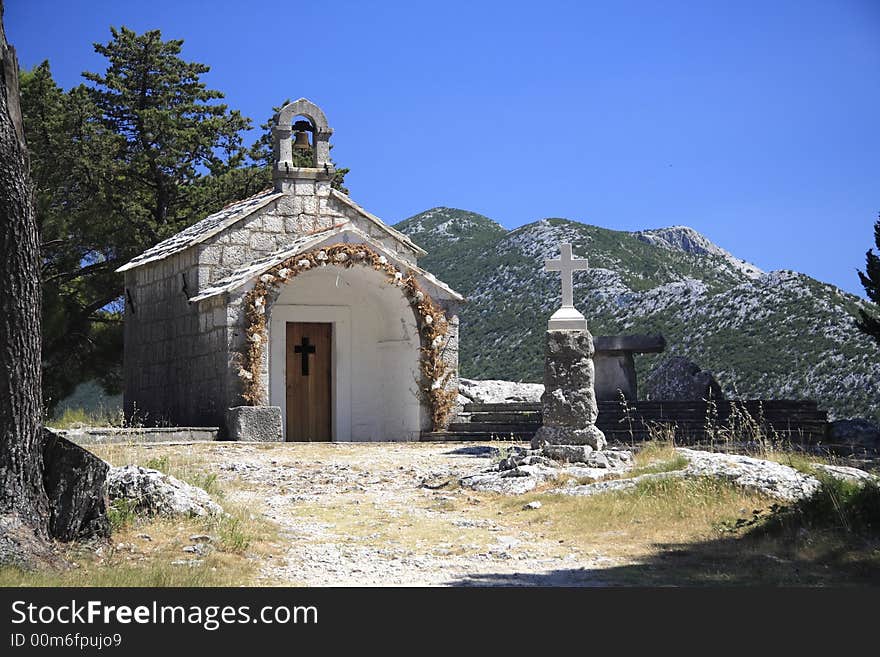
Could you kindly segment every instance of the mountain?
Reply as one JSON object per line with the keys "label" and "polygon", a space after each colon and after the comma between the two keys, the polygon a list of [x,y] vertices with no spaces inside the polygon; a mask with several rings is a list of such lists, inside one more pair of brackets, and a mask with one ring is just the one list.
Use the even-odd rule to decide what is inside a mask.
{"label": "mountain", "polygon": [[668,345],[665,354],[636,356],[640,382],[661,358],[680,354],[713,371],[729,397],[816,399],[833,419],[859,417],[880,421],[880,347],[855,329],[856,310],[868,302],[796,271],[765,272],[716,245],[695,230],[682,226],[632,232],[616,231],[564,219],[544,219],[510,231],[483,215],[449,208],[433,208],[395,225],[429,252],[419,263],[469,298],[461,314],[461,374],[466,377],[540,382],[543,369],[543,336],[547,319],[560,303],[559,275],[542,272],[544,259],[557,257],[560,242],[571,242],[578,257],[588,257],[592,269],[575,275],[575,305],[586,315],[592,334],[663,333]]}

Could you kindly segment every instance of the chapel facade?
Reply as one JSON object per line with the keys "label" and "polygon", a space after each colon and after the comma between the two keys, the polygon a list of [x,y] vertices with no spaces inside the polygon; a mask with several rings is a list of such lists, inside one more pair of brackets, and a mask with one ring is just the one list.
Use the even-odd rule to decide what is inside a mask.
{"label": "chapel facade", "polygon": [[[350,441],[417,440],[421,432],[439,428],[446,417],[443,407],[458,389],[458,313],[463,297],[417,264],[426,251],[330,185],[335,171],[329,155],[331,130],[322,110],[306,99],[287,104],[275,117],[273,131],[275,158],[272,188],[229,205],[143,253],[118,270],[125,273],[124,406],[126,416],[148,424],[223,427],[229,407],[268,406],[281,408],[284,439]],[[308,148],[312,167],[293,166],[296,148]]]}

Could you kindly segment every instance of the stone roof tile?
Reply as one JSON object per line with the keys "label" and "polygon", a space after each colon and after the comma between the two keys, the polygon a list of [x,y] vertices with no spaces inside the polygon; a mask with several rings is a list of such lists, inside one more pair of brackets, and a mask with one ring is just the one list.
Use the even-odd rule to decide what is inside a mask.
{"label": "stone roof tile", "polygon": [[428,272],[404,260],[384,247],[354,226],[347,225],[333,228],[318,233],[298,238],[281,249],[273,253],[240,267],[227,276],[216,281],[210,286],[189,299],[190,302],[196,302],[235,290],[279,263],[302,252],[308,251],[330,241],[334,237],[341,236],[345,242],[359,242],[367,244],[373,249],[397,264],[405,270],[409,269],[425,281],[449,295],[453,300],[464,301],[463,296]]}
{"label": "stone roof tile", "polygon": [[240,220],[248,216],[284,194],[273,189],[268,189],[246,199],[229,204],[224,208],[154,246],[117,269],[117,273],[127,271],[151,262],[157,261],[185,250],[190,247],[200,243],[213,236]]}

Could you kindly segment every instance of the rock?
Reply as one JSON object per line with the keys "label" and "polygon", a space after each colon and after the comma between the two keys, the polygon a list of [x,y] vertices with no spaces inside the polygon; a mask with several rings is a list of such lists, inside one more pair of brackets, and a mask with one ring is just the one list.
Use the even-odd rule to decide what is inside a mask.
{"label": "rock", "polygon": [[[659,479],[687,477],[691,478],[708,477],[718,477],[726,479],[742,487],[757,491],[765,495],[790,502],[809,497],[819,490],[820,482],[816,477],[802,473],[788,466],[771,461],[735,454],[718,453],[680,448],[676,451],[688,458],[688,464],[684,469],[670,472],[652,473],[630,478],[584,484],[572,484],[548,491],[552,494],[587,496],[606,492],[630,490],[642,482]],[[850,481],[860,482],[879,481],[878,477],[864,471],[850,467],[816,464],[814,468],[829,475]],[[623,451],[609,450],[592,456],[606,456],[610,464],[626,458]]]}
{"label": "rock", "polygon": [[665,473],[653,473],[631,478],[606,481],[600,481],[593,483],[579,485],[575,484],[570,485],[549,491],[550,494],[559,494],[575,496],[588,496],[608,492],[616,492],[634,489],[640,482],[655,479],[684,476],[684,471],[679,472]]}
{"label": "rock", "polygon": [[116,499],[132,500],[136,512],[152,515],[174,516],[178,515],[195,516],[208,516],[222,514],[222,508],[211,499],[207,492],[159,471],[132,465],[110,468],[107,477],[107,492],[111,502]]}
{"label": "rock", "polygon": [[211,543],[215,541],[214,537],[206,534],[198,534],[196,535],[192,535],[188,538],[191,542],[200,543]]}
{"label": "rock", "polygon": [[594,449],[601,450],[606,444],[604,435],[595,425],[598,410],[594,389],[594,367],[592,359],[594,349],[591,335],[588,330],[578,331],[551,330],[546,332],[544,380],[545,390],[541,397],[543,413],[543,426],[536,432],[531,445],[536,448],[544,443],[588,445]]}
{"label": "rock", "polygon": [[530,491],[558,474],[558,469],[536,465],[534,466],[525,466],[503,471],[490,470],[463,477],[460,481],[462,486],[473,490],[493,492],[511,495],[519,495]]}
{"label": "rock", "polygon": [[595,452],[589,446],[567,445],[544,445],[541,449],[531,450],[513,447],[507,457],[485,471],[460,478],[460,484],[466,488],[514,495],[528,492],[544,482],[561,477],[570,477],[580,480],[586,479],[597,480],[612,474],[626,471],[632,467],[632,454],[621,450],[610,450],[606,452]]}
{"label": "rock", "polygon": [[623,464],[633,464],[633,454],[631,451],[622,449],[610,449],[602,452],[610,461],[617,461]]}
{"label": "rock", "polygon": [[503,459],[498,463],[497,468],[499,471],[512,469],[518,467],[519,461],[517,457],[512,455]]}
{"label": "rock", "polygon": [[816,478],[802,473],[788,466],[774,462],[736,454],[716,453],[680,448],[676,451],[688,457],[689,463],[685,470],[687,476],[704,476],[725,478],[740,486],[754,490],[774,498],[790,501],[806,498],[818,491],[820,484]]}
{"label": "rock", "polygon": [[600,452],[594,452],[588,457],[587,466],[595,468],[604,468],[606,469],[611,467],[610,461],[604,453]]}
{"label": "rock", "polygon": [[868,483],[880,481],[877,476],[862,470],[853,467],[841,466],[826,464],[814,464],[813,468],[818,472],[828,475],[834,478],[855,483]]}
{"label": "rock", "polygon": [[225,422],[228,439],[236,441],[263,442],[280,442],[284,441],[282,416],[280,407],[270,406],[240,406],[227,409]]}
{"label": "rock", "polygon": [[581,482],[586,480],[593,481],[601,480],[611,475],[629,468],[621,468],[617,470],[606,468],[600,468],[592,467],[582,464],[571,464],[561,468],[560,476]]}
{"label": "rock", "polygon": [[106,512],[107,508],[105,486],[109,464],[85,449],[45,428],[43,435],[43,481],[49,501],[49,528],[51,536],[62,541],[82,540],[94,537],[109,537],[110,527]]}
{"label": "rock", "polygon": [[862,419],[847,419],[830,422],[830,439],[832,443],[863,447],[870,449],[880,449],[880,427],[869,421]]}
{"label": "rock", "polygon": [[577,429],[570,429],[563,427],[545,426],[538,430],[532,440],[532,446],[536,448],[544,444],[569,445],[585,445],[597,450],[603,449],[607,443],[603,432],[594,426]]}
{"label": "rock", "polygon": [[530,402],[539,402],[544,389],[542,384],[512,382],[500,380],[476,380],[460,378],[459,383],[460,397],[464,397],[464,403],[472,402],[481,403]]}
{"label": "rock", "polygon": [[183,559],[181,560],[174,560],[169,563],[173,566],[177,566],[198,567],[203,564],[203,559]]}
{"label": "rock", "polygon": [[567,463],[585,463],[594,449],[589,445],[544,444],[541,449],[543,454],[547,457],[556,461]]}
{"label": "rock", "polygon": [[542,508],[542,503],[539,501],[532,501],[523,506],[523,510],[536,510]]}
{"label": "rock", "polygon": [[675,356],[665,360],[655,367],[645,381],[645,390],[646,398],[650,400],[689,401],[708,399],[720,400],[724,399],[723,393],[720,386],[710,371],[703,370],[697,365],[685,357]]}
{"label": "rock", "polygon": [[524,457],[520,463],[520,465],[540,465],[548,467],[555,467],[556,465],[552,460],[544,456],[536,455],[530,455],[525,457]]}

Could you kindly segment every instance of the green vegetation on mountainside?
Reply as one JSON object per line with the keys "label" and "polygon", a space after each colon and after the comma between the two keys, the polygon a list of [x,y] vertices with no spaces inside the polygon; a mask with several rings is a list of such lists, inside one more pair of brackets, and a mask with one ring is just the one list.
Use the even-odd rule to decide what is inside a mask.
{"label": "green vegetation on mountainside", "polygon": [[855,318],[863,302],[855,296],[801,274],[786,271],[750,276],[724,255],[690,252],[649,243],[634,233],[610,230],[565,219],[546,219],[509,232],[491,219],[461,210],[435,207],[396,225],[429,252],[419,263],[469,298],[461,313],[461,373],[468,378],[541,381],[543,366],[543,337],[546,319],[560,303],[559,278],[542,271],[544,258],[557,258],[559,242],[572,242],[576,256],[589,258],[591,269],[575,276],[575,304],[586,314],[593,335],[624,333],[661,333],[667,338],[667,353],[636,357],[640,380],[664,357],[683,354],[716,374],[727,395],[754,398],[813,398],[834,417],[864,417],[879,420],[880,347],[855,329]]}

